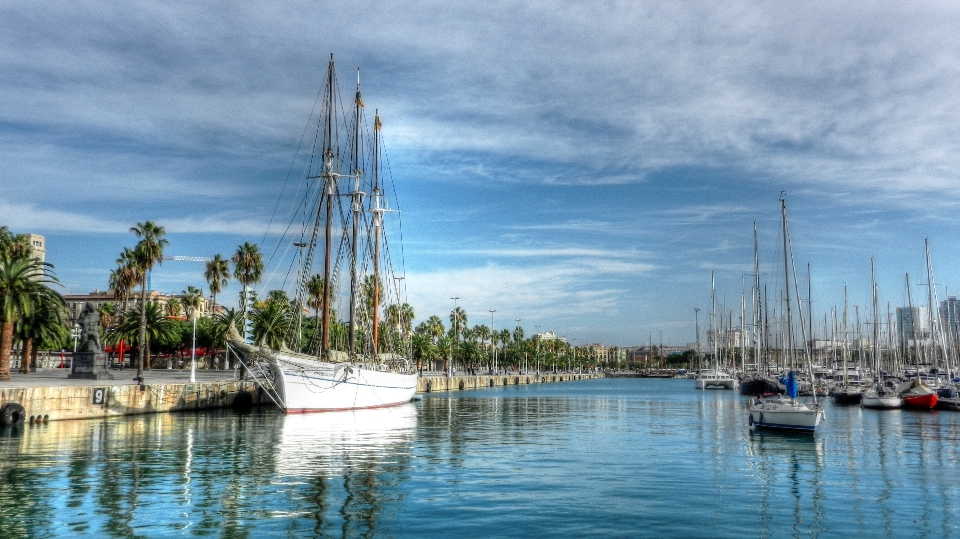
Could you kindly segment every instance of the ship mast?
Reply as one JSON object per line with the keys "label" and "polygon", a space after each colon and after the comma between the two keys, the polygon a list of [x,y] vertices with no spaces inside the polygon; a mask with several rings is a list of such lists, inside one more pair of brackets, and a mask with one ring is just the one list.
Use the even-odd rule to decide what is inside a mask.
{"label": "ship mast", "polygon": [[365,194],[360,189],[360,117],[363,104],[360,89],[360,76],[358,68],[357,77],[357,84],[355,100],[354,159],[353,175],[354,179],[353,191],[349,192],[351,199],[351,207],[353,220],[352,226],[351,263],[351,286],[350,293],[348,349],[351,357],[355,356],[356,352],[355,346],[356,342],[356,307],[358,295],[357,286],[358,288],[357,269],[359,229],[362,207],[362,199]]}
{"label": "ship mast", "polygon": [[331,281],[331,261],[333,202],[337,192],[337,179],[339,175],[334,172],[333,129],[334,99],[334,66],[333,55],[331,54],[328,70],[327,110],[325,132],[326,147],[324,151],[324,161],[321,175],[324,181],[324,202],[326,206],[324,273],[324,296],[322,302],[322,316],[321,355],[327,355],[329,350],[330,330],[330,298],[329,289]]}
{"label": "ship mast", "polygon": [[373,357],[378,358],[378,323],[378,314],[380,290],[379,261],[379,242],[381,231],[382,217],[385,210],[380,207],[381,195],[379,185],[379,137],[381,126],[379,115],[376,110],[374,125],[374,142],[372,182],[373,206],[372,210],[373,216],[373,232],[374,242],[373,265],[374,288],[373,292],[372,319],[373,326],[372,333]]}

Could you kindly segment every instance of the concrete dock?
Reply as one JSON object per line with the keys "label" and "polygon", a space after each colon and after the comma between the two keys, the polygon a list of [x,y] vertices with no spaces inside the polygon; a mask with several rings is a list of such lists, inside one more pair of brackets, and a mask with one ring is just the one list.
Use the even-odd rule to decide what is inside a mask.
{"label": "concrete dock", "polygon": [[[84,419],[152,413],[191,411],[227,407],[273,404],[271,398],[251,380],[236,380],[234,371],[198,370],[195,377],[196,382],[190,383],[190,371],[157,369],[145,371],[143,386],[134,382],[135,370],[111,371],[114,380],[89,380],[67,379],[68,369],[45,369],[39,372],[28,374],[12,373],[12,381],[0,382],[0,410],[6,403],[16,403],[23,407],[23,422],[41,422],[72,419]],[[423,375],[418,382],[418,393],[464,390],[601,378],[603,374],[554,373],[522,374],[513,373],[490,375]]]}

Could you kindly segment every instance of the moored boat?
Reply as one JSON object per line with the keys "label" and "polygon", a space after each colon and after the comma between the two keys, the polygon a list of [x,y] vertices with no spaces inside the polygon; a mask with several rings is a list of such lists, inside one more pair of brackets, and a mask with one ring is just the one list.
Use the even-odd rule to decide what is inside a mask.
{"label": "moored boat", "polygon": [[739,391],[740,395],[749,396],[772,396],[784,392],[776,381],[767,377],[756,375],[741,381]]}
{"label": "moored boat", "polygon": [[860,403],[863,408],[880,409],[897,409],[903,407],[903,399],[894,391],[881,385],[880,385],[863,390],[862,398]]}
{"label": "moored boat", "polygon": [[910,381],[905,382],[898,387],[896,391],[903,400],[904,407],[923,409],[931,409],[936,406],[938,398],[936,392],[919,379],[916,378]]}
{"label": "moored boat", "polygon": [[937,401],[936,408],[946,410],[960,410],[960,392],[951,387],[937,389]]}
{"label": "moored boat", "polygon": [[[386,242],[384,214],[391,211],[381,181],[380,116],[374,115],[372,145],[368,163],[361,146],[363,117],[358,74],[353,123],[353,152],[338,148],[339,127],[347,125],[336,118],[338,94],[333,59],[331,54],[323,110],[315,130],[316,138],[305,171],[305,183],[309,185],[300,204],[302,215],[293,215],[290,225],[298,222],[303,228],[292,243],[302,249],[294,311],[283,315],[292,320],[289,338],[267,340],[266,334],[241,336],[232,326],[226,338],[230,351],[240,357],[245,369],[282,410],[287,414],[380,408],[409,403],[416,391],[418,377],[396,337],[391,343],[381,337],[380,309],[388,298],[400,306],[400,287],[386,287],[382,280],[395,284],[404,277],[393,274]],[[336,288],[340,268],[349,275],[347,319],[336,323],[345,329],[338,345],[333,342],[333,299],[341,297]],[[307,304],[316,310],[315,329],[309,342],[301,343]],[[334,243],[335,215],[337,219],[337,233],[343,236],[340,249]],[[322,273],[315,272],[314,259],[322,263]],[[340,203],[349,199],[349,209]],[[360,272],[370,270],[361,280]]]}

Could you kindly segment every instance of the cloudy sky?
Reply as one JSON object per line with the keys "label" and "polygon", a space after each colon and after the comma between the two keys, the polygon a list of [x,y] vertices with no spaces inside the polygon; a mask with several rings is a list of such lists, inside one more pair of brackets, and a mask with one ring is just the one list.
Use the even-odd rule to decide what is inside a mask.
{"label": "cloudy sky", "polygon": [[[716,274],[718,304],[738,310],[742,289],[750,294],[754,221],[759,229],[761,272],[772,290],[778,286],[780,194],[785,191],[800,281],[804,289],[810,264],[814,314],[820,319],[842,301],[844,285],[861,312],[870,310],[870,257],[875,257],[882,309],[906,304],[905,274],[910,273],[915,304],[927,297],[924,239],[929,237],[938,297],[960,291],[960,152],[960,7],[954,2],[575,2],[517,2],[1,2],[0,23],[0,225],[47,236],[47,255],[69,294],[103,289],[120,250],[135,243],[129,226],[148,219],[167,227],[171,256],[231,255],[241,241],[271,243],[266,230],[333,52],[346,95],[357,67],[362,71],[364,102],[383,116],[384,139],[402,216],[407,292],[419,318],[450,313],[456,295],[473,323],[504,325],[549,329],[579,343],[638,344],[652,337],[676,344],[694,341],[695,307],[703,328],[710,301],[710,273]],[[154,288],[171,292],[202,283],[202,263],[166,262],[152,274]]]}

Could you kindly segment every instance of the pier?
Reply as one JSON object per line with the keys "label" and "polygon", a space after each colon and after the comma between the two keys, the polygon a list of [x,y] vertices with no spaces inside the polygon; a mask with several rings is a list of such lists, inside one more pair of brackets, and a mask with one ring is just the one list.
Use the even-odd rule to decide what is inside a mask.
{"label": "pier", "polygon": [[[196,382],[190,382],[190,371],[168,370],[151,370],[145,372],[146,383],[141,386],[130,379],[136,374],[133,370],[113,371],[114,380],[89,380],[67,379],[64,369],[45,369],[29,375],[14,373],[11,381],[0,384],[0,410],[8,403],[16,403],[23,408],[22,417],[23,423],[29,423],[76,419],[89,419],[153,413],[182,412],[229,407],[245,407],[272,404],[271,398],[250,379],[234,380],[234,371],[196,371]],[[426,375],[419,378],[417,392],[422,393],[465,390],[603,378],[603,373],[559,373],[519,374],[513,373],[492,375]]]}

